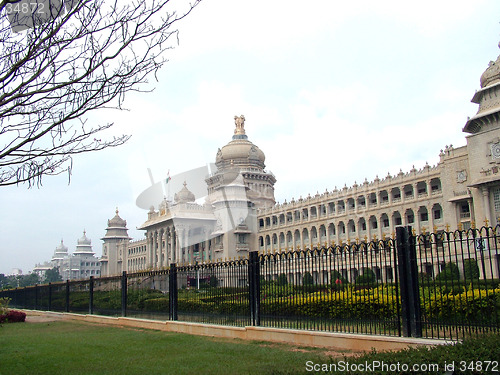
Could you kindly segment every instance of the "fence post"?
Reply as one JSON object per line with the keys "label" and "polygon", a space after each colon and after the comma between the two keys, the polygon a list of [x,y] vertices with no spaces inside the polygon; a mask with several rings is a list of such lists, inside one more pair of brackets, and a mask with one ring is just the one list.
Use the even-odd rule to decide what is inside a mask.
{"label": "fence post", "polygon": [[121,301],[122,313],[122,317],[126,317],[127,303],[127,275],[126,271],[122,271],[121,286]]}
{"label": "fence post", "polygon": [[38,284],[35,284],[35,295],[34,310],[38,310],[38,306],[39,292],[39,288]]}
{"label": "fence post", "polygon": [[70,282],[68,278],[66,281],[66,312],[69,312],[70,310]]}
{"label": "fence post", "polygon": [[257,251],[250,251],[249,254],[248,274],[249,284],[249,298],[251,321],[252,326],[260,326],[260,269],[259,256]]}
{"label": "fence post", "polygon": [[403,336],[410,337],[422,337],[420,301],[418,281],[418,269],[416,255],[416,240],[412,233],[411,227],[396,227],[396,241],[398,260],[398,269],[401,297],[402,328]]}
{"label": "fence post", "polygon": [[49,282],[48,287],[48,311],[51,311],[52,309],[52,286],[51,282]]}
{"label": "fence post", "polygon": [[89,314],[93,315],[94,301],[94,276],[90,276],[89,283]]}
{"label": "fence post", "polygon": [[177,312],[178,305],[177,282],[177,269],[175,263],[171,263],[169,273],[169,319],[174,321],[178,320],[178,310]]}

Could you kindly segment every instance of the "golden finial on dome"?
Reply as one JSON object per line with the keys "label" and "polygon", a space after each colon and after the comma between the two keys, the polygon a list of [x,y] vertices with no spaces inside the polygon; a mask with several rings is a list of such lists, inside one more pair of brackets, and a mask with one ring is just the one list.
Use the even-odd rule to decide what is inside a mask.
{"label": "golden finial on dome", "polygon": [[245,119],[244,115],[240,115],[242,116],[235,116],[234,118],[236,127],[234,133],[236,135],[245,135],[245,131],[244,126]]}

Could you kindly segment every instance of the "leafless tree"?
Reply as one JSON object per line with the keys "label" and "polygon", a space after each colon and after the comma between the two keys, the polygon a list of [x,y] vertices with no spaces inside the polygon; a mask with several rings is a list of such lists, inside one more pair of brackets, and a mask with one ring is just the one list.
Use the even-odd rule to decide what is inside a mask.
{"label": "leafless tree", "polygon": [[112,123],[90,124],[86,117],[90,111],[105,108],[121,109],[126,92],[145,90],[144,86],[166,61],[165,53],[178,39],[174,24],[188,15],[201,0],[177,5],[186,8],[174,10],[170,0],[67,0],[63,1],[43,0],[0,0],[0,186],[25,183],[31,186],[40,185],[43,176],[59,174],[66,171],[71,175],[72,155],[121,145],[129,139],[128,135],[101,140],[102,131],[111,127]]}

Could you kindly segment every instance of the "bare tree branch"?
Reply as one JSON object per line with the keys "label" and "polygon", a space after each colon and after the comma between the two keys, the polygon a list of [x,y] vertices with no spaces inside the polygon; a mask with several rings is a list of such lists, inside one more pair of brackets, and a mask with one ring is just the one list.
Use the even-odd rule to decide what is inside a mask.
{"label": "bare tree branch", "polygon": [[[132,91],[143,91],[142,84],[148,83],[148,77],[156,74],[166,61],[165,52],[173,47],[169,38],[178,34],[173,25],[188,15],[201,0],[194,0],[179,14],[169,7],[170,0],[137,0],[129,2],[114,0],[66,0],[62,2],[43,0],[27,0],[37,4],[53,4],[52,16],[39,18],[36,11],[27,18],[21,7],[22,3],[27,1],[0,0],[0,186],[28,183],[29,187],[41,184],[42,176],[71,172],[73,155],[121,145],[129,139],[128,135],[102,140],[96,135],[114,124],[89,124],[85,117],[89,112],[104,108],[122,109],[125,93]],[[17,28],[26,29],[20,32],[13,32]]]}

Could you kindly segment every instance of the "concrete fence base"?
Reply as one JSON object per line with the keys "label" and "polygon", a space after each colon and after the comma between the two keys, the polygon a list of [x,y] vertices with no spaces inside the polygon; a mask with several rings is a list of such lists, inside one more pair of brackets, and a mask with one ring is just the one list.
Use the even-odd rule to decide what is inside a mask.
{"label": "concrete fence base", "polygon": [[35,315],[64,320],[71,320],[124,327],[139,328],[197,335],[214,337],[282,343],[300,346],[308,346],[357,351],[369,351],[373,348],[383,351],[394,350],[400,350],[408,347],[441,345],[453,343],[450,341],[429,339],[342,333],[310,331],[249,326],[245,327],[238,327],[188,322],[155,320],[125,317],[113,317],[97,315],[50,312],[30,310],[24,310],[29,317]]}

